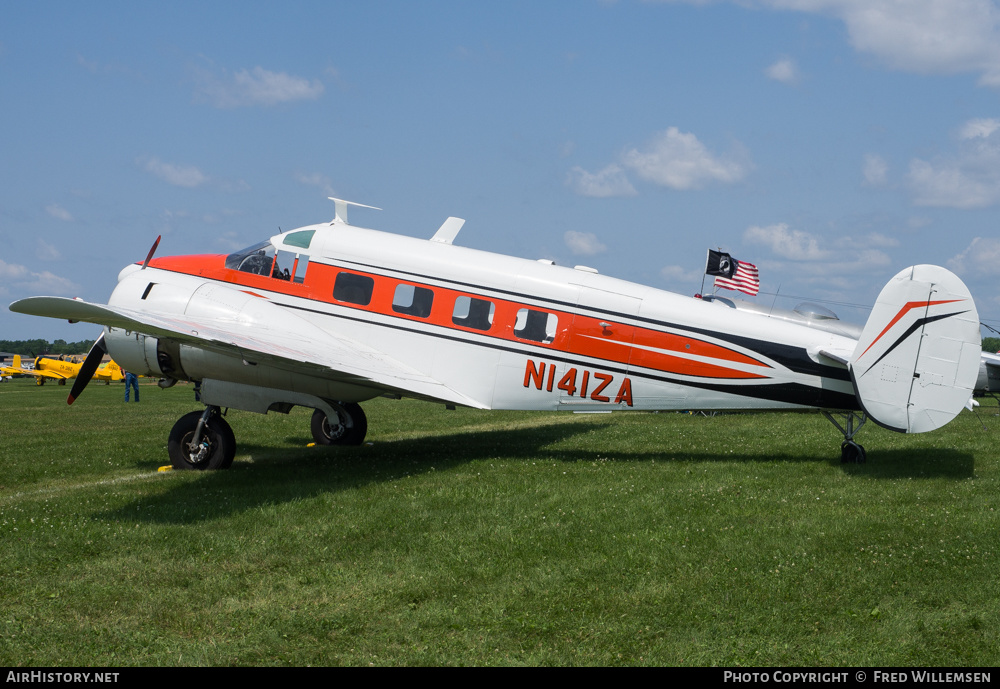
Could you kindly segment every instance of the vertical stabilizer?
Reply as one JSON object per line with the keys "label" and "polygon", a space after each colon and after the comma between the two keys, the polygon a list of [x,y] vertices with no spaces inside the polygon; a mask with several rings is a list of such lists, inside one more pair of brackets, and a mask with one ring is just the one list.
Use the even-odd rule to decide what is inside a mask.
{"label": "vertical stabilizer", "polygon": [[903,270],[889,281],[880,294],[848,365],[858,399],[867,415],[879,424],[892,430],[911,433],[931,431],[951,421],[969,401],[977,378],[981,352],[978,312],[968,289],[956,275],[939,266],[919,265]]}

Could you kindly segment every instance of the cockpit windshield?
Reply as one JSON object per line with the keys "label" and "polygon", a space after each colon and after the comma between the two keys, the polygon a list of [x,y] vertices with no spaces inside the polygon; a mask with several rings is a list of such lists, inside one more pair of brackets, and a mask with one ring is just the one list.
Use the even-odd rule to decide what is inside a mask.
{"label": "cockpit windshield", "polygon": [[[225,261],[225,268],[303,284],[309,260],[307,254],[276,248],[270,239],[228,255]],[[296,244],[286,241],[282,244],[297,247],[308,248],[308,242],[303,247],[301,243]]]}
{"label": "cockpit windshield", "polygon": [[265,241],[233,253],[227,256],[225,263],[226,268],[261,275],[270,275],[275,254],[275,248],[270,241]]}

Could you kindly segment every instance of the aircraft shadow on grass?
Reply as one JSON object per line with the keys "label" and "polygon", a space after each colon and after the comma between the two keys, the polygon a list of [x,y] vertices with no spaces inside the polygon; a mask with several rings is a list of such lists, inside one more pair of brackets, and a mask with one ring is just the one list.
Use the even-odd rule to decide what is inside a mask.
{"label": "aircraft shadow on grass", "polygon": [[[380,442],[371,446],[297,448],[244,445],[241,456],[251,455],[253,463],[237,460],[229,472],[201,472],[198,482],[180,482],[158,496],[144,496],[119,509],[98,513],[96,517],[118,521],[161,523],[195,523],[231,515],[266,505],[288,502],[434,472],[442,472],[476,460],[580,462],[731,462],[741,458],[723,447],[703,450],[673,450],[668,446],[659,451],[608,450],[612,442],[601,443],[594,449],[560,448],[556,445],[574,436],[602,429],[603,423],[554,423],[530,429],[502,429]],[[966,479],[974,475],[974,455],[951,449],[927,448],[923,449],[892,449],[873,452],[871,461],[864,464],[843,464],[845,474],[874,479],[927,478]],[[749,462],[841,462],[825,457],[777,454],[746,457]],[[285,440],[305,446],[309,440],[295,436]]]}

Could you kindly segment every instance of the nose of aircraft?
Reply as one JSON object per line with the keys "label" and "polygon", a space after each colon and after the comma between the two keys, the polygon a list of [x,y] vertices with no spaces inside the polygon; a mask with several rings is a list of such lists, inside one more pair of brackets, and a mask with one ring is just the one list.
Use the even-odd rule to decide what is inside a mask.
{"label": "nose of aircraft", "polygon": [[129,264],[121,270],[117,278],[120,283],[125,277],[142,269],[140,265],[136,264]]}

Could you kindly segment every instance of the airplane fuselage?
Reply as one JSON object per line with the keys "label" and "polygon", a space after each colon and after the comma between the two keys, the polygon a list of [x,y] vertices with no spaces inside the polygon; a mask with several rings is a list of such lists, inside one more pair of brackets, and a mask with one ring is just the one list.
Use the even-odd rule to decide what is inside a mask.
{"label": "airplane fuselage", "polygon": [[[340,224],[318,224],[273,237],[270,246],[233,254],[169,257],[152,260],[144,271],[133,265],[124,269],[108,306],[139,311],[150,310],[181,319],[223,319],[240,328],[266,328],[314,340],[325,335],[369,345],[385,356],[462,394],[458,402],[485,408],[539,410],[803,409],[859,410],[847,367],[819,354],[822,349],[851,352],[857,340],[799,323],[775,319],[601,275],[589,269],[564,267]],[[215,379],[353,403],[394,391],[364,382],[332,378],[259,362],[252,354],[234,355],[231,348],[196,347],[108,327],[108,352],[127,370],[193,381]],[[455,403],[455,398],[411,391],[411,395]]]}

